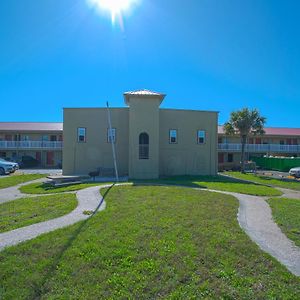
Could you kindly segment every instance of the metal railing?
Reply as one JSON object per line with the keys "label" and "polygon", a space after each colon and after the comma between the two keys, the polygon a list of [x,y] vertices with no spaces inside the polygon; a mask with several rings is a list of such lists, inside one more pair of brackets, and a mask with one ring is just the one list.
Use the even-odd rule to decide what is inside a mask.
{"label": "metal railing", "polygon": [[139,147],[139,159],[149,159],[149,145],[140,144]]}
{"label": "metal railing", "polygon": [[[271,153],[269,152],[278,153],[299,153],[300,151],[300,145],[290,145],[270,144],[246,144],[245,147],[245,151],[250,152],[254,152]],[[225,151],[240,152],[242,148],[242,144],[228,143],[220,143],[222,144],[218,144],[218,150],[221,151]]]}
{"label": "metal railing", "polygon": [[63,145],[63,141],[0,141],[0,149],[62,149]]}

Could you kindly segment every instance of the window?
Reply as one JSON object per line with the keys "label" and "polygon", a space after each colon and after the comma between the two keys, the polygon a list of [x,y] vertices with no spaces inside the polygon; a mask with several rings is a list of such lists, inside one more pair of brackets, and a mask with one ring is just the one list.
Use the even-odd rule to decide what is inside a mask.
{"label": "window", "polygon": [[148,134],[144,132],[139,135],[139,159],[149,159],[149,136]]}
{"label": "window", "polygon": [[233,154],[231,153],[229,153],[227,159],[228,162],[233,162]]}
{"label": "window", "polygon": [[29,136],[27,135],[22,135],[21,138],[22,141],[28,141],[29,140]]}
{"label": "window", "polygon": [[204,130],[198,130],[197,133],[197,143],[199,144],[203,144],[205,143],[206,135]]}
{"label": "window", "polygon": [[86,128],[83,128],[81,127],[77,129],[77,141],[80,142],[86,142]]}
{"label": "window", "polygon": [[116,130],[115,128],[111,128],[111,131],[108,127],[107,132],[107,143],[111,143],[113,141],[114,144],[116,141]]}
{"label": "window", "polygon": [[57,141],[57,136],[55,135],[51,135],[50,137],[50,141],[55,142],[53,141]]}
{"label": "window", "polygon": [[178,143],[177,142],[177,131],[176,129],[173,129],[169,130],[169,143],[174,144]]}
{"label": "window", "polygon": [[49,136],[47,135],[43,135],[42,137],[42,141],[49,141]]}

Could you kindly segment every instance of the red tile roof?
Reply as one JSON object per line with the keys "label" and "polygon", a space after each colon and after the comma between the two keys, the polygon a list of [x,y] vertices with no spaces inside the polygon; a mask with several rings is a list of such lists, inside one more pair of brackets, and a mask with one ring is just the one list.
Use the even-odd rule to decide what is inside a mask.
{"label": "red tile roof", "polygon": [[[282,136],[300,136],[300,128],[289,128],[271,127],[266,127],[264,128],[266,136],[267,135]],[[218,129],[218,133],[220,134],[224,134],[223,126],[219,124]]]}
{"label": "red tile roof", "polygon": [[143,90],[129,91],[124,93],[124,95],[140,95],[157,96],[165,96],[164,94],[152,91],[145,89],[141,89]]}
{"label": "red tile roof", "polygon": [[0,122],[0,131],[36,131],[62,131],[63,129],[63,123],[59,122],[8,122]]}
{"label": "red tile roof", "polygon": [[129,100],[130,96],[144,96],[148,98],[149,97],[153,96],[157,96],[161,99],[161,103],[162,102],[166,95],[161,93],[156,92],[144,89],[141,90],[131,91],[126,92],[123,94],[126,106],[127,105],[129,105]]}

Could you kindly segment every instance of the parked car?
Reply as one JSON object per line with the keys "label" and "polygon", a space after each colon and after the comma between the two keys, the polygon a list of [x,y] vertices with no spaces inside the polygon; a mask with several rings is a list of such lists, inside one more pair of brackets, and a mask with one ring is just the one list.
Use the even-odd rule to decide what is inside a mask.
{"label": "parked car", "polygon": [[21,168],[29,168],[38,166],[41,163],[38,160],[30,156],[22,156],[19,161],[19,164]]}
{"label": "parked car", "polygon": [[19,165],[17,163],[9,162],[1,158],[0,159],[0,175],[3,175],[12,173],[16,171],[19,167]]}
{"label": "parked car", "polygon": [[300,167],[296,167],[291,169],[290,168],[289,175],[293,176],[297,178],[300,178]]}
{"label": "parked car", "polygon": [[19,169],[19,165],[18,163],[13,161],[10,159],[6,157],[4,158],[0,158],[0,161],[7,163],[9,163],[13,165],[14,167],[14,169],[15,171]]}

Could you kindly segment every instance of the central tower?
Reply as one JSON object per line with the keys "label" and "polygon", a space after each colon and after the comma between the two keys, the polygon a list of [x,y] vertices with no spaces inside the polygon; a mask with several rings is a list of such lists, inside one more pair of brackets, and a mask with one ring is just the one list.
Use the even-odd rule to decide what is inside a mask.
{"label": "central tower", "polygon": [[137,90],[139,91],[128,92],[124,93],[125,104],[129,106],[129,177],[136,179],[153,179],[159,177],[159,107],[165,96],[164,94],[159,93],[146,90]]}

